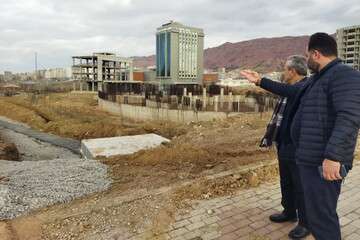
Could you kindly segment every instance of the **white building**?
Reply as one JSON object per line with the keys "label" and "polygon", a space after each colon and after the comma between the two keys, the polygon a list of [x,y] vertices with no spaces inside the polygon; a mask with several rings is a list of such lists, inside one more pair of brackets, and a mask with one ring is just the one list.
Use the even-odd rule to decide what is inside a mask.
{"label": "white building", "polygon": [[251,83],[246,79],[240,79],[226,78],[224,79],[219,79],[219,81],[218,85],[222,86],[235,87],[250,87],[255,85]]}
{"label": "white building", "polygon": [[52,80],[63,80],[70,79],[72,76],[72,72],[70,67],[66,68],[60,68],[46,69],[45,72],[45,79]]}
{"label": "white building", "polygon": [[171,85],[198,85],[202,84],[203,74],[204,35],[203,29],[186,26],[180,23],[171,21],[157,29],[156,38],[156,61],[157,77],[160,83],[165,89]]}

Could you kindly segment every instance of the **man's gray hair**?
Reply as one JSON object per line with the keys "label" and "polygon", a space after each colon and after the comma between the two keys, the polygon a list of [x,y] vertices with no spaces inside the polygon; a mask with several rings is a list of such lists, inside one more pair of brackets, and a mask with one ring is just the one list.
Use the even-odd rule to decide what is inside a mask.
{"label": "man's gray hair", "polygon": [[303,76],[307,76],[308,72],[307,63],[307,61],[305,57],[301,55],[293,55],[289,57],[288,56],[286,63],[286,67],[294,69],[297,73],[298,74]]}

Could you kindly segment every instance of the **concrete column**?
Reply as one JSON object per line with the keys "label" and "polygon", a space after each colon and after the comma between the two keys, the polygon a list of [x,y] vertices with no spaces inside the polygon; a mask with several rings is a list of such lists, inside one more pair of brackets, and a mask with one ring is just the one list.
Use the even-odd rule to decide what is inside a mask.
{"label": "concrete column", "polygon": [[197,111],[196,105],[198,97],[196,96],[194,96],[193,105],[194,105],[193,109]]}
{"label": "concrete column", "polygon": [[192,93],[190,91],[189,94],[188,93],[190,100],[189,109],[192,109],[193,101]]}
{"label": "concrete column", "polygon": [[80,82],[80,91],[83,91],[82,80],[80,80],[79,84]]}
{"label": "concrete column", "polygon": [[76,83],[74,81],[73,86],[73,91],[76,91]]}
{"label": "concrete column", "polygon": [[217,112],[218,112],[218,106],[219,100],[219,96],[215,96],[214,99],[214,111]]}
{"label": "concrete column", "polygon": [[205,88],[203,88],[203,100],[202,98],[203,104],[203,110],[207,109],[206,108],[207,102],[207,91],[206,93],[207,89]]}
{"label": "concrete column", "polygon": [[240,96],[238,95],[236,96],[237,108],[238,110],[236,111],[240,112]]}
{"label": "concrete column", "polygon": [[224,103],[224,88],[221,88],[220,97],[220,106],[222,110]]}
{"label": "concrete column", "polygon": [[187,89],[185,87],[183,90],[183,96],[187,96]]}
{"label": "concrete column", "polygon": [[269,97],[266,97],[265,100],[265,111],[268,111],[269,109],[270,101]]}
{"label": "concrete column", "polygon": [[257,113],[259,112],[259,104],[255,103],[254,105],[255,111],[254,109],[255,113]]}
{"label": "concrete column", "polygon": [[228,110],[231,112],[233,109],[233,99],[232,92],[230,92],[228,98]]}

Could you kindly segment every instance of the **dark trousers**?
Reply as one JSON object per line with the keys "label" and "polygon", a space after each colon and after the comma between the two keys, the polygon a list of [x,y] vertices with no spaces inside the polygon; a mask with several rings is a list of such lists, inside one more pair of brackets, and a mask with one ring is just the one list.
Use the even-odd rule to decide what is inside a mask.
{"label": "dark trousers", "polygon": [[307,220],[305,208],[304,194],[298,168],[295,161],[295,148],[291,145],[281,145],[281,143],[278,147],[279,168],[280,176],[280,182],[281,192],[282,196],[281,203],[284,209],[284,213],[289,216],[294,217],[298,216],[299,220],[299,224],[302,226],[307,227]]}
{"label": "dark trousers", "polygon": [[312,166],[298,165],[299,171],[303,186],[305,199],[305,204],[309,228],[316,240],[341,240],[340,225],[336,209],[338,200],[341,190],[341,185],[342,181],[326,181],[321,178],[317,166]]}

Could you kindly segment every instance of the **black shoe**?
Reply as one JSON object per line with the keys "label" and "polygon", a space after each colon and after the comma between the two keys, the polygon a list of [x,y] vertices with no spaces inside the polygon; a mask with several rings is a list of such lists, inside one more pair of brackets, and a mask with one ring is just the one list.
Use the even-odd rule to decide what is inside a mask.
{"label": "black shoe", "polygon": [[307,228],[300,225],[297,225],[294,229],[289,232],[288,236],[292,239],[296,240],[298,239],[302,239],[308,236],[309,234],[310,236],[310,232]]}
{"label": "black shoe", "polygon": [[290,216],[286,214],[283,211],[282,213],[274,214],[269,217],[269,219],[273,222],[279,223],[288,222],[296,222],[298,220],[296,216]]}

